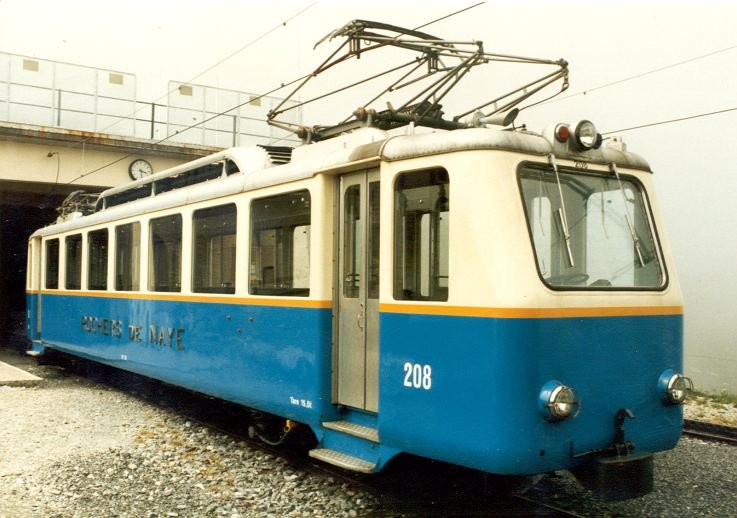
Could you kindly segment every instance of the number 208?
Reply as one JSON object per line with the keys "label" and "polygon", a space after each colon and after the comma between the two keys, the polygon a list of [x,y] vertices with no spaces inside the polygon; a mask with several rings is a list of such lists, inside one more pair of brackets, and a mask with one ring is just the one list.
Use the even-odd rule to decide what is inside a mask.
{"label": "number 208", "polygon": [[404,363],[404,370],[405,374],[403,386],[409,388],[430,390],[432,385],[432,369],[430,365],[425,365],[408,362]]}

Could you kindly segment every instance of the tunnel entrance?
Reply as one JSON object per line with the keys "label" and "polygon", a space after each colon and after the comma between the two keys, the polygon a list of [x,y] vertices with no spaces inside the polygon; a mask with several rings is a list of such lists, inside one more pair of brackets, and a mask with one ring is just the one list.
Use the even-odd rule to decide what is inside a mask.
{"label": "tunnel entrance", "polygon": [[11,346],[25,350],[27,343],[25,332],[25,294],[27,259],[27,240],[34,231],[55,221],[57,217],[57,208],[70,192],[82,189],[88,192],[101,192],[105,187],[85,186],[74,186],[35,182],[0,181],[0,346]]}

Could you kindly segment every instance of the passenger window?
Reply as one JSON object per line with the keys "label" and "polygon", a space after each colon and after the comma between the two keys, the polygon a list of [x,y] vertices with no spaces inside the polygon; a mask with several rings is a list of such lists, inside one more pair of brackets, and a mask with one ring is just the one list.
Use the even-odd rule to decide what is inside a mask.
{"label": "passenger window", "polygon": [[309,191],[303,190],[282,195],[254,200],[251,206],[251,243],[249,289],[251,294],[266,295],[309,296],[310,248],[310,228],[311,223]]}
{"label": "passenger window", "polygon": [[380,250],[380,184],[377,180],[376,182],[370,182],[368,190],[369,197],[368,242],[368,270],[367,297],[371,299],[379,299],[379,284],[380,272],[379,268]]}
{"label": "passenger window", "polygon": [[193,218],[194,239],[193,244],[193,291],[204,293],[235,293],[236,265],[236,208],[234,204],[221,206],[195,211]]}
{"label": "passenger window", "polygon": [[394,262],[394,298],[400,300],[447,301],[449,281],[449,179],[448,174],[443,168],[402,174],[395,183],[394,238],[395,245]]}
{"label": "passenger window", "polygon": [[159,194],[203,182],[216,179],[221,177],[223,173],[223,162],[215,162],[217,163],[207,164],[192,170],[187,170],[175,175],[164,177],[154,182],[154,190],[156,194]]}
{"label": "passenger window", "polygon": [[45,266],[45,289],[59,289],[59,239],[53,239],[46,241],[45,246],[46,259]]}
{"label": "passenger window", "polygon": [[138,291],[140,288],[140,223],[137,222],[128,224],[117,226],[115,230],[115,289],[119,291]]}
{"label": "passenger window", "polygon": [[66,260],[65,279],[65,288],[71,290],[77,290],[81,289],[82,246],[82,234],[65,237],[65,256]]}
{"label": "passenger window", "polygon": [[102,229],[95,231],[89,232],[88,237],[88,289],[93,290],[107,290],[107,281],[108,239],[108,229]]}
{"label": "passenger window", "polygon": [[344,210],[344,228],[345,244],[342,251],[344,264],[343,285],[343,296],[347,298],[358,298],[360,289],[363,252],[359,248],[361,241],[358,237],[361,233],[361,220],[360,203],[361,185],[351,185],[345,191],[343,204]]}
{"label": "passenger window", "polygon": [[150,225],[149,279],[149,290],[163,292],[181,292],[181,259],[182,237],[182,216],[177,214],[151,220]]}

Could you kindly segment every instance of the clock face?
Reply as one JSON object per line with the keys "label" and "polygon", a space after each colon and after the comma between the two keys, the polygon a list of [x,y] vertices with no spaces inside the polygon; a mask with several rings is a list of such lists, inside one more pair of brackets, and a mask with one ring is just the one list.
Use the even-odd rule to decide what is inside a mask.
{"label": "clock face", "polygon": [[153,174],[153,169],[150,163],[143,159],[136,159],[130,164],[129,169],[129,174],[132,179],[135,180],[149,176]]}

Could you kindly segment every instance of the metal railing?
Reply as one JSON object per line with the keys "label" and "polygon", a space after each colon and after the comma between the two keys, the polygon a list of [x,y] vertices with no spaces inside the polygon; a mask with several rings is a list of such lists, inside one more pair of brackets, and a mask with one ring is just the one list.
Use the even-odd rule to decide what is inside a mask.
{"label": "metal railing", "polygon": [[[298,141],[292,134],[269,126],[265,121],[268,107],[280,100],[269,97],[260,97],[248,93],[170,81],[167,104],[137,101],[136,96],[136,77],[131,74],[40,59],[0,52],[0,121],[47,126],[159,141],[164,140],[182,143],[227,147],[248,144],[291,144]],[[258,99],[258,103],[250,104],[248,99]],[[301,111],[294,118],[301,118]]]}

